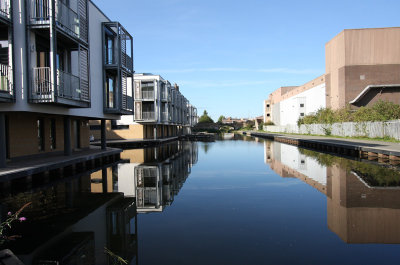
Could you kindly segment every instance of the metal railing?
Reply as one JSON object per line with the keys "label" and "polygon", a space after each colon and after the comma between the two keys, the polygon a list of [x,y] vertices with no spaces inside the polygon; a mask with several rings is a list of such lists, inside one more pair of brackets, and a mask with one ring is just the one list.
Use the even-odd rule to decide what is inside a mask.
{"label": "metal railing", "polygon": [[142,120],[155,120],[155,112],[142,112]]}
{"label": "metal railing", "polygon": [[82,95],[80,87],[80,78],[69,73],[64,72],[60,70],[57,70],[57,86],[58,84],[57,96],[70,99],[79,100],[79,102],[82,98]]}
{"label": "metal railing", "polygon": [[69,73],[64,72],[60,70],[57,70],[57,94],[55,94],[54,88],[51,82],[51,67],[38,67],[33,69],[33,79],[32,98],[37,100],[49,102],[54,102],[56,96],[62,98],[71,99],[73,100],[84,101],[82,98],[82,94],[80,84],[80,78]]}
{"label": "metal railing", "polygon": [[154,99],[154,91],[142,91],[142,99]]}
{"label": "metal railing", "polygon": [[10,19],[11,15],[10,4],[10,0],[0,0],[0,14],[1,16],[6,17]]}
{"label": "metal railing", "polygon": [[33,69],[33,81],[32,96],[34,99],[38,99],[42,100],[51,101],[54,99],[54,92],[53,87],[51,81],[51,74],[50,67],[38,67]]}
{"label": "metal railing", "polygon": [[13,86],[12,69],[10,66],[2,64],[0,64],[0,92],[5,92],[9,94],[12,94],[13,92]]}
{"label": "metal railing", "polygon": [[[79,27],[80,29],[80,23],[78,14],[69,7],[60,1],[56,0],[55,2],[55,18],[58,26],[62,28],[68,33],[74,36],[79,38],[80,36]],[[54,0],[31,0],[31,24],[48,24],[50,17],[51,13],[49,3],[49,2]]]}

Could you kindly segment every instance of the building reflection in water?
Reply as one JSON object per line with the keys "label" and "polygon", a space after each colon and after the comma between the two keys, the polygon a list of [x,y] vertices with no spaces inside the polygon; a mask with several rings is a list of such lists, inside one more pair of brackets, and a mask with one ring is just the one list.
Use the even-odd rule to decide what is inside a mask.
{"label": "building reflection in water", "polygon": [[[17,234],[23,237],[7,243],[4,247],[9,248],[26,264],[112,264],[111,258],[103,252],[105,247],[130,262],[127,264],[137,264],[137,224],[136,203],[134,198],[126,197],[121,193],[101,193],[93,192],[92,176],[107,171],[108,167],[117,165],[104,165],[100,167],[66,173],[54,172],[50,175],[34,176],[18,180],[9,187],[2,187],[0,198],[0,218],[4,222],[8,211],[14,212],[27,202],[32,202],[30,206],[23,211],[23,216],[27,216],[27,221],[22,223],[14,222],[10,234]],[[39,180],[47,179],[44,181],[35,181],[36,177]]]}
{"label": "building reflection in water", "polygon": [[[163,211],[165,207],[171,204],[183,185],[190,173],[193,165],[197,163],[198,155],[198,144],[195,142],[184,142],[176,142],[153,148],[124,150],[120,157],[127,162],[118,164],[102,174],[93,175],[92,180],[92,190],[99,192],[105,190],[108,192],[122,192],[127,197],[134,198],[136,201],[137,213],[155,212],[159,212]],[[107,181],[95,181],[105,179]]]}
{"label": "building reflection in water", "polygon": [[348,243],[400,243],[400,175],[399,171],[369,163],[361,162],[297,148],[297,147],[276,142],[264,141],[265,161],[276,173],[283,177],[298,178],[327,196],[327,220],[329,229],[335,233],[344,241]]}

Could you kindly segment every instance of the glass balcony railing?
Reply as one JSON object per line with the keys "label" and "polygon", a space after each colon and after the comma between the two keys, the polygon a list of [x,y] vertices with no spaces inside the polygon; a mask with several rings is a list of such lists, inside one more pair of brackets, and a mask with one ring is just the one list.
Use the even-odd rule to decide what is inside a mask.
{"label": "glass balcony railing", "polygon": [[142,112],[142,119],[145,120],[155,120],[155,112]]}
{"label": "glass balcony railing", "polygon": [[11,17],[10,0],[0,0],[0,16],[10,19]]}
{"label": "glass balcony railing", "polygon": [[154,98],[154,91],[142,91],[142,99],[153,100]]}
{"label": "glass balcony railing", "polygon": [[82,99],[82,95],[80,87],[80,78],[69,73],[64,72],[60,70],[57,70],[57,82],[58,86],[57,93],[58,91],[57,96],[64,98],[66,98],[80,101]]}
{"label": "glass balcony railing", "polygon": [[[55,2],[55,18],[57,25],[71,35],[78,38],[80,37],[80,23],[79,19],[78,14],[69,7],[62,2],[56,0]],[[30,3],[31,11],[30,20],[31,24],[48,24],[51,16],[49,1],[53,0],[31,0]]]}

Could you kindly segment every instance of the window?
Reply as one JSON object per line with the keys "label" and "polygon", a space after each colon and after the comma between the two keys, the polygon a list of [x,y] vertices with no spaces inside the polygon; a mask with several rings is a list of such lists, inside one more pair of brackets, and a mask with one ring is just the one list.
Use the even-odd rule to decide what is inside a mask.
{"label": "window", "polygon": [[270,117],[270,114],[268,112],[267,117]]}
{"label": "window", "polygon": [[304,103],[302,103],[301,102],[300,107],[304,107]]}
{"label": "window", "polygon": [[114,130],[118,130],[129,129],[129,125],[119,125],[118,126],[117,121],[113,120],[111,122],[111,129]]}
{"label": "window", "polygon": [[300,113],[300,116],[303,117],[304,115],[304,113]]}
{"label": "window", "polygon": [[113,50],[114,46],[113,41],[113,35],[106,34],[105,37],[105,64],[113,64]]}
{"label": "window", "polygon": [[105,86],[106,90],[106,104],[107,108],[114,108],[114,93],[115,77],[111,76],[106,76],[106,82]]}
{"label": "window", "polygon": [[55,150],[56,148],[56,121],[55,119],[51,119],[50,130],[50,148],[51,150]]}
{"label": "window", "polygon": [[39,151],[43,151],[45,150],[44,133],[44,120],[42,119],[38,119],[37,122],[37,127],[38,145],[38,149]]}
{"label": "window", "polygon": [[271,106],[268,104],[265,106],[268,108]]}

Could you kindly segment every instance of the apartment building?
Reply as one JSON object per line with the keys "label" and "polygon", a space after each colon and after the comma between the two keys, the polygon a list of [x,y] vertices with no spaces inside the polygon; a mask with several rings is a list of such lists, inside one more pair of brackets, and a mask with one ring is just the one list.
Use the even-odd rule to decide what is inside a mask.
{"label": "apartment building", "polygon": [[[105,132],[105,120],[118,120],[122,114],[133,114],[132,84],[133,68],[132,36],[118,22],[112,21],[90,0],[29,0],[25,1],[11,0],[0,0],[0,21],[1,27],[0,70],[1,74],[0,85],[0,166],[5,167],[7,159],[12,159],[55,152],[59,152],[69,156],[73,151],[89,148],[89,120],[93,119],[102,120],[102,127]],[[103,148],[105,148],[105,137],[103,137]]]}
{"label": "apartment building", "polygon": [[382,28],[350,29],[342,31],[325,45],[325,63],[326,67],[325,74],[300,86],[281,87],[270,94],[268,100],[264,102],[264,122],[269,119],[277,125],[289,125],[296,124],[298,118],[315,112],[320,108],[329,107],[333,109],[338,109],[349,105],[353,109],[373,104],[379,100],[385,100],[400,104],[400,27]]}
{"label": "apartment building", "polygon": [[[143,73],[139,74],[134,74],[134,115],[123,116],[120,121],[112,121],[107,123],[107,139],[154,139],[174,137],[191,133],[191,129],[197,122],[197,110],[182,94],[179,90],[179,86],[175,84],[173,85],[159,75]],[[97,139],[101,136],[97,130],[98,126],[93,123],[91,134]]]}

